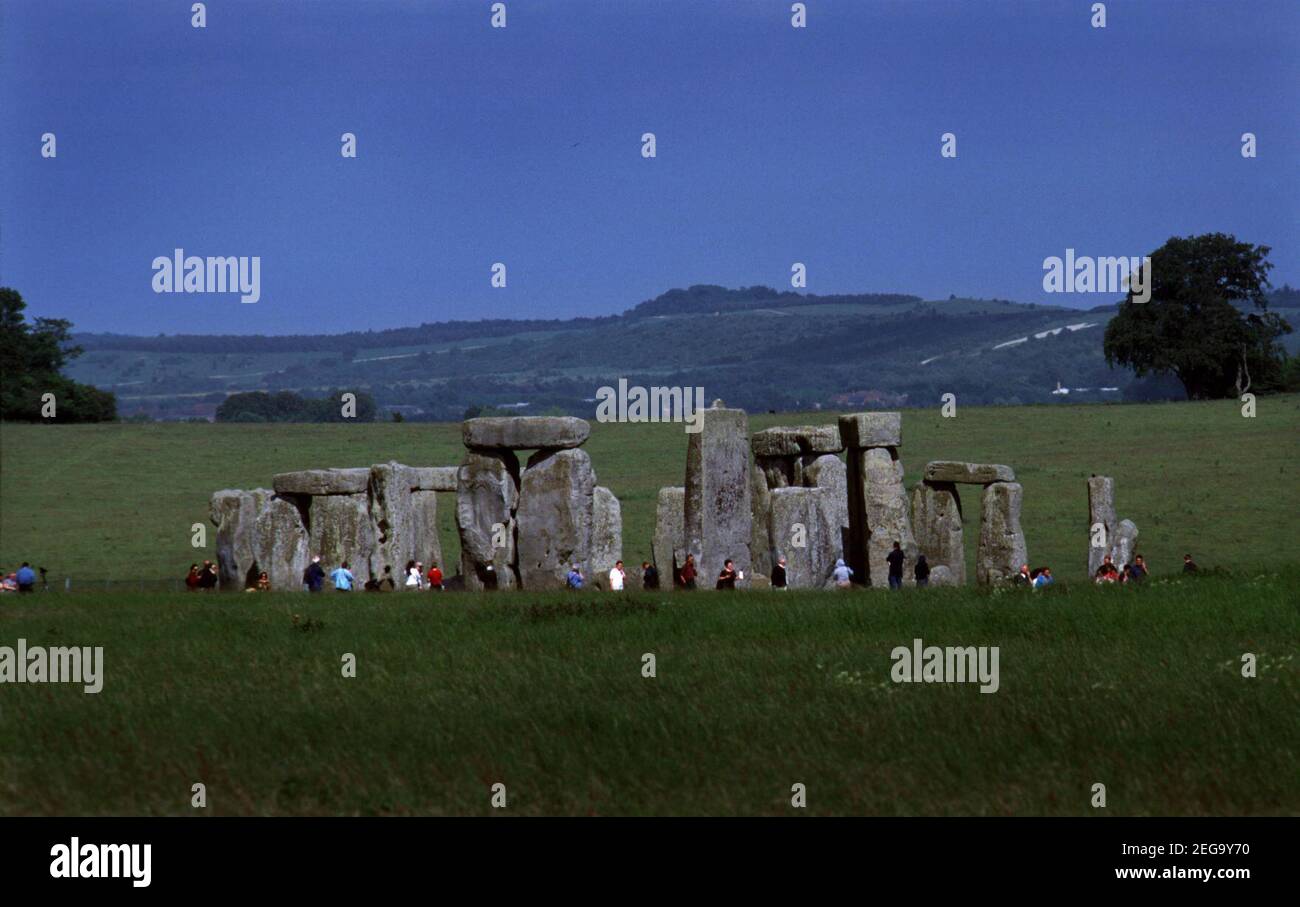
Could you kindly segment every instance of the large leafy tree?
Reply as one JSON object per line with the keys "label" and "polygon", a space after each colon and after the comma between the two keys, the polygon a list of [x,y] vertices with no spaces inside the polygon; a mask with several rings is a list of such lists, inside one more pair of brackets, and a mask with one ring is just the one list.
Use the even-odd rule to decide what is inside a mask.
{"label": "large leafy tree", "polygon": [[1267,387],[1277,384],[1285,358],[1277,339],[1292,329],[1277,313],[1266,311],[1270,247],[1238,242],[1234,236],[1216,233],[1183,238],[1173,237],[1151,255],[1151,294],[1148,302],[1135,302],[1132,289],[1105,331],[1104,351],[1108,364],[1131,367],[1138,376],[1172,374],[1181,381],[1190,399],[1202,399],[1241,395],[1252,385]]}
{"label": "large leafy tree", "polygon": [[42,396],[47,393],[54,394],[57,422],[86,422],[111,421],[116,418],[116,401],[113,394],[71,380],[60,373],[66,362],[83,352],[71,342],[71,323],[63,319],[37,318],[29,325],[23,315],[26,305],[21,295],[13,289],[0,287],[0,420],[36,421],[42,418]]}

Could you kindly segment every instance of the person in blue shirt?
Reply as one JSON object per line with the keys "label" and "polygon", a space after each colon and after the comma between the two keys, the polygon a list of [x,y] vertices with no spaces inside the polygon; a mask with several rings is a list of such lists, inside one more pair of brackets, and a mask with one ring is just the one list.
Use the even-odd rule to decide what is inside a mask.
{"label": "person in blue shirt", "polygon": [[29,593],[34,592],[35,574],[28,562],[23,562],[15,577],[18,587],[19,593]]}
{"label": "person in blue shirt", "polygon": [[334,584],[336,591],[347,592],[352,591],[353,585],[355,578],[349,568],[349,563],[345,561],[340,566],[331,572],[331,579]]}
{"label": "person in blue shirt", "polygon": [[584,579],[578,564],[573,564],[571,569],[566,578],[566,582],[569,589],[578,590],[582,588]]}

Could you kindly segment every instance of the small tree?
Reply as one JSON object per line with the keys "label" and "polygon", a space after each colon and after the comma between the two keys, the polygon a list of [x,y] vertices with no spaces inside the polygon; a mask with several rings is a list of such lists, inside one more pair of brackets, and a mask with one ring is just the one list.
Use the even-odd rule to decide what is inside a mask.
{"label": "small tree", "polygon": [[1192,400],[1241,395],[1254,383],[1276,384],[1285,357],[1277,340],[1292,329],[1278,314],[1267,311],[1266,297],[1269,247],[1238,242],[1234,236],[1217,233],[1183,238],[1173,237],[1151,255],[1151,299],[1146,303],[1135,302],[1131,290],[1108,325],[1103,343],[1107,364],[1131,367],[1140,378],[1150,374],[1175,374]]}

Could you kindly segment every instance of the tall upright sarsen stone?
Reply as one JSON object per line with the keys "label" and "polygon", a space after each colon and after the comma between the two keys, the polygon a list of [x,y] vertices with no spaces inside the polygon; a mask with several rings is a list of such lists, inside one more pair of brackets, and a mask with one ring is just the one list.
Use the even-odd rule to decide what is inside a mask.
{"label": "tall upright sarsen stone", "polygon": [[[1088,577],[1093,577],[1104,561],[1105,556],[1112,553],[1118,521],[1113,477],[1092,475],[1087,481],[1089,514]],[[1116,563],[1117,568],[1123,565]]]}
{"label": "tall upright sarsen stone", "polygon": [[674,580],[673,569],[681,567],[685,559],[684,515],[684,488],[679,486],[660,488],[657,499],[655,532],[653,542],[653,558],[660,577],[661,587],[670,589]]}
{"label": "tall upright sarsen stone", "polygon": [[514,589],[518,584],[515,568],[516,514],[519,498],[518,480],[519,472],[518,459],[510,449],[482,450],[470,449],[459,468],[457,478],[457,523],[461,545],[461,565],[467,591],[481,591],[489,588]]}
{"label": "tall upright sarsen stone", "polygon": [[715,403],[713,407],[700,411],[701,431],[689,434],[684,498],[685,543],[687,551],[695,556],[701,585],[711,584],[721,571],[726,560],[731,559],[739,571],[751,572],[751,546],[753,538],[750,472],[752,458],[747,416],[744,410],[723,407]]}
{"label": "tall upright sarsen stone", "polygon": [[562,589],[571,565],[576,563],[589,572],[593,566],[589,563],[592,547],[594,476],[589,455],[581,449],[571,448],[554,451],[539,451],[530,458],[521,476],[518,505],[516,510],[518,575],[522,587],[529,590]]}
{"label": "tall upright sarsen stone", "polygon": [[1028,563],[1027,549],[1020,521],[1023,493],[1022,486],[1015,482],[995,482],[985,486],[981,502],[981,525],[976,570],[976,580],[979,585],[992,585],[1008,581],[1015,577],[1021,564]]}
{"label": "tall upright sarsen stone", "polygon": [[961,503],[955,483],[922,481],[915,486],[912,493],[913,526],[919,552],[925,555],[932,570],[940,566],[946,567],[945,580],[955,585],[965,585],[966,576]]}

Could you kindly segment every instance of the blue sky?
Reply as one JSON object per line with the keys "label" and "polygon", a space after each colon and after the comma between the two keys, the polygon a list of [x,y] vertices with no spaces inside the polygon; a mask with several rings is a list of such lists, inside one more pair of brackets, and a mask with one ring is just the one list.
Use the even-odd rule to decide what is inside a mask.
{"label": "blue sky", "polygon": [[[284,333],[376,329],[449,319],[594,315],[621,311],[668,288],[699,283],[788,287],[791,262],[807,264],[809,292],[908,292],[941,299],[953,294],[1094,306],[1112,297],[1044,295],[1042,261],[1050,255],[1142,255],[1172,236],[1220,230],[1273,247],[1274,283],[1300,284],[1300,2],[1109,2],[1105,30],[1090,27],[1090,2],[892,2],[808,0],[808,28],[790,27],[790,1],[507,0],[507,28],[489,27],[490,0],[208,1],[206,29],[191,28],[189,2],[3,0],[0,18],[0,282],[22,291],[32,314],[71,318],[80,331]],[[179,246],[196,255],[261,256],[261,301],[244,306],[232,295],[154,294],[151,261]],[[509,269],[506,289],[490,287],[490,266],[500,260]],[[340,157],[341,133],[358,135],[358,158]],[[1258,158],[1240,156],[1241,133],[1258,135]],[[942,133],[957,135],[957,159],[939,156]],[[57,135],[58,158],[41,158],[41,134]],[[658,157],[641,158],[642,133],[656,133]]]}

